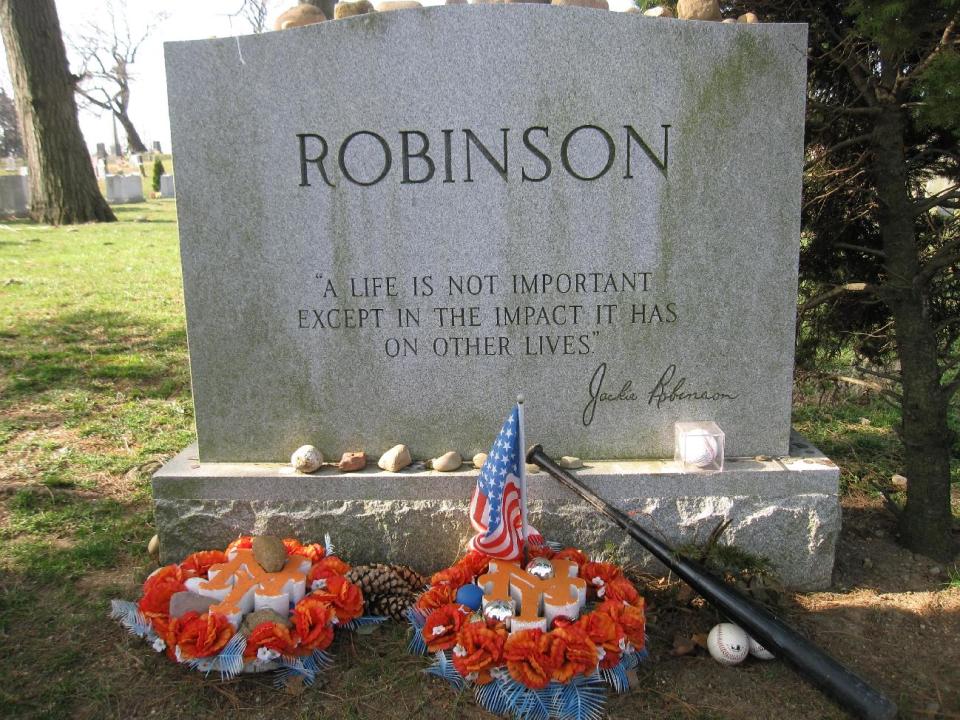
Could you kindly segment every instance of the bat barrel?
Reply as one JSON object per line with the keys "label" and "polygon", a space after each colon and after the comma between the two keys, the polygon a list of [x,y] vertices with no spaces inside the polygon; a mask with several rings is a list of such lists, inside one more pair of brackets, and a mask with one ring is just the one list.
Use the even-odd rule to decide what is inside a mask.
{"label": "bat barrel", "polygon": [[848,711],[859,717],[871,720],[891,720],[897,716],[897,706],[885,696],[791,628],[769,610],[743,595],[698,564],[679,557],[673,549],[649,533],[631,518],[596,495],[573,475],[555,463],[538,444],[527,452],[527,461],[538,465],[563,485],[583,498],[623,529],[659,561],[689,584],[692,588],[772,653],[791,664],[802,676],[826,693]]}

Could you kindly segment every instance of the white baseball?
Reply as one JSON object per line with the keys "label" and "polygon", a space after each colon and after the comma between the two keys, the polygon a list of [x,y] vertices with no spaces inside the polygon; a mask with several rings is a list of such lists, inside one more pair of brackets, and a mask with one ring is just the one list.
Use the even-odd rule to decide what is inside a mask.
{"label": "white baseball", "polygon": [[749,639],[746,633],[738,626],[731,623],[722,623],[713,627],[708,635],[707,644],[710,654],[717,662],[727,665],[735,665],[741,663],[747,656],[749,652]]}
{"label": "white baseball", "polygon": [[699,467],[707,467],[715,462],[718,450],[715,438],[703,430],[691,430],[684,435],[682,450],[682,456],[685,463]]}
{"label": "white baseball", "polygon": [[749,654],[761,660],[770,660],[775,659],[775,656],[750,636],[748,639]]}

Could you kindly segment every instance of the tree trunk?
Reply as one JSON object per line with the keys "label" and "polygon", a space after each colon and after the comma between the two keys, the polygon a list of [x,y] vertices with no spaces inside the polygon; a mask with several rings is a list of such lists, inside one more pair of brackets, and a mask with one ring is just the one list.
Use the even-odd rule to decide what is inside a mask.
{"label": "tree trunk", "polygon": [[115,113],[118,120],[122,126],[126,134],[130,152],[135,153],[146,153],[147,149],[128,115],[125,111],[121,111]]}
{"label": "tree trunk", "polygon": [[906,547],[939,560],[948,560],[953,556],[952,517],[950,498],[950,458],[952,435],[947,424],[947,399],[939,380],[936,337],[930,320],[927,288],[917,280],[919,264],[914,227],[914,213],[908,189],[904,151],[904,119],[898,106],[890,105],[884,108],[875,125],[873,139],[879,219],[888,275],[883,298],[893,314],[903,391],[901,433],[904,446],[904,464],[908,480],[907,503],[900,521],[901,535]]}
{"label": "tree trunk", "polygon": [[78,123],[74,92],[74,80],[69,70],[54,0],[0,0],[0,25],[22,130],[28,168],[31,197],[31,217],[39,223],[65,224],[95,221],[112,221],[116,219],[100,192]]}

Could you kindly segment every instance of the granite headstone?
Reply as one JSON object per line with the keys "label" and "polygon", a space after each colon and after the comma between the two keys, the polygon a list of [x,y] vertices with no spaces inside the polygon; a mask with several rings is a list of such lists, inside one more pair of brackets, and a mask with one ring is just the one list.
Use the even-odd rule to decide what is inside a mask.
{"label": "granite headstone", "polygon": [[457,448],[465,457],[488,447],[492,429],[520,391],[528,397],[528,437],[584,458],[671,456],[674,420],[714,420],[726,431],[728,455],[783,454],[788,450],[798,253],[805,83],[806,26],[685,22],[581,9],[507,5],[435,8],[356,17],[278,33],[166,44],[171,125],[178,172],[181,249],[200,458],[204,461],[279,461],[308,441],[332,455],[362,447],[375,454],[402,440],[421,458]]}

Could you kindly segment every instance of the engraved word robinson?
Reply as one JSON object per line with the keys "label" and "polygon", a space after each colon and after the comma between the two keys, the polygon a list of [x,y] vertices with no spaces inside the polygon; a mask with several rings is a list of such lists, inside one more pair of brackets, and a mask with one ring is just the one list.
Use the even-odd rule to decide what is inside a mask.
{"label": "engraved word robinson", "polygon": [[[521,131],[502,127],[499,148],[489,139],[483,140],[471,129],[440,129],[441,140],[434,131],[432,146],[430,134],[420,130],[401,130],[397,132],[399,148],[379,133],[368,130],[358,130],[346,136],[335,151],[326,137],[317,133],[297,133],[301,187],[308,187],[319,178],[329,187],[336,187],[331,173],[335,167],[342,178],[357,186],[373,186],[388,178],[394,168],[394,157],[399,156],[398,166],[394,172],[400,184],[421,184],[442,177],[441,183],[455,183],[454,157],[459,154],[464,158],[465,172],[459,182],[472,183],[477,159],[485,161],[505,183],[516,177],[519,153],[519,182],[543,182],[552,176],[558,159],[563,172],[576,180],[585,182],[598,180],[614,168],[619,148],[624,156],[622,179],[631,180],[634,162],[645,157],[663,176],[667,177],[669,154],[669,124],[661,125],[663,132],[662,150],[659,157],[632,125],[624,125],[619,131],[610,131],[597,125],[585,124],[572,129],[563,136],[558,155],[551,156],[548,144],[550,126],[533,126]],[[600,163],[593,157],[589,167],[577,164],[575,149],[578,143],[592,138],[601,142]],[[355,157],[353,150],[376,156],[380,167],[372,174],[367,174]]]}

